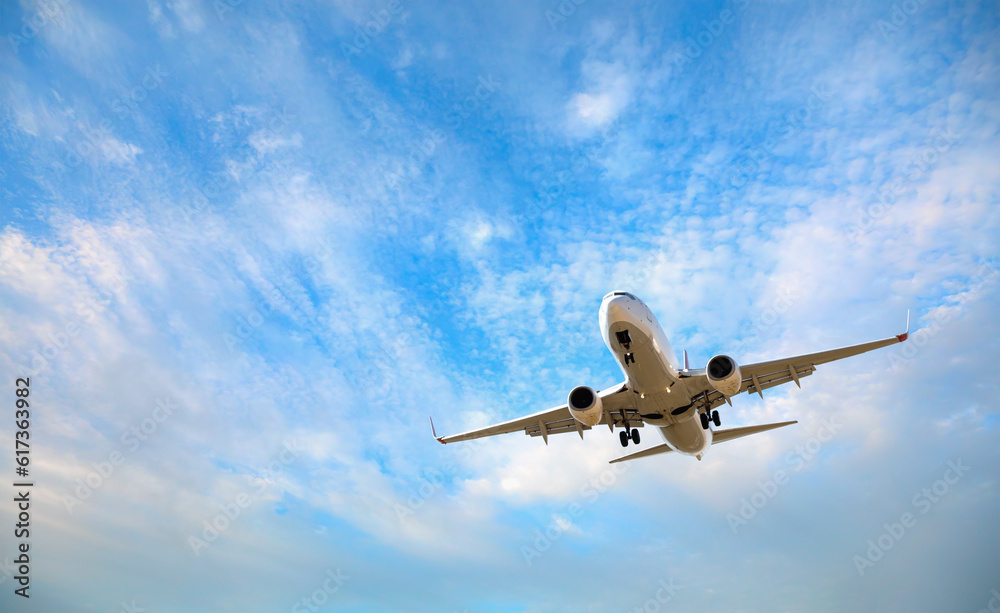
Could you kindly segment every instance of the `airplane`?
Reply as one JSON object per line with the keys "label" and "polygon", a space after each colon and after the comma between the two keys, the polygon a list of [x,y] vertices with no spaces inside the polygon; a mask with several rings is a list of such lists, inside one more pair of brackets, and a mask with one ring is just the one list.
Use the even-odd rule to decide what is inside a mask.
{"label": "airplane", "polygon": [[740,393],[757,393],[763,399],[763,391],[792,381],[801,389],[800,380],[813,374],[819,365],[906,341],[909,335],[909,311],[905,332],[885,339],[825,351],[740,366],[732,357],[722,354],[711,357],[705,369],[690,369],[686,350],[681,365],[655,316],[641,300],[629,292],[613,291],[603,298],[599,318],[603,340],[624,374],[626,380],[601,392],[582,384],[569,392],[566,404],[523,417],[451,436],[438,436],[431,417],[431,431],[436,440],[444,444],[521,431],[532,437],[541,436],[546,445],[550,435],[576,431],[582,439],[585,431],[604,423],[613,432],[615,427],[621,428],[619,436],[622,447],[640,443],[639,428],[649,425],[657,428],[665,442],[610,461],[616,463],[664,453],[675,452],[701,459],[711,445],[798,423],[791,421],[718,430],[721,424],[718,407]]}

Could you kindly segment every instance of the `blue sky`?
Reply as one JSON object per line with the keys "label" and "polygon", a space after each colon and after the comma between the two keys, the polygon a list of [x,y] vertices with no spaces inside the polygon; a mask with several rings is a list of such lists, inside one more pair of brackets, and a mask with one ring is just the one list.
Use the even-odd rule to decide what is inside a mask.
{"label": "blue sky", "polygon": [[[11,565],[0,572],[0,603],[10,611],[791,611],[979,611],[1000,587],[997,384],[1000,36],[996,3],[856,2],[583,3],[352,1],[289,3],[160,1],[111,4],[52,0],[0,5],[0,359],[5,397],[12,398],[15,373],[32,376],[32,599],[15,598]],[[619,442],[603,430],[541,441],[518,435],[443,447],[430,439],[427,416],[448,433],[558,405],[576,384],[603,388],[621,380],[596,326],[601,297],[613,288],[634,291],[652,307],[677,350],[687,349],[695,367],[722,351],[749,363],[898,334],[912,308],[912,343],[826,366],[795,388],[735,400],[722,414],[727,426],[797,418],[797,426],[716,447],[705,459],[661,456],[610,470]],[[0,523],[14,525],[14,505],[0,504]],[[15,543],[5,527],[4,555]]]}

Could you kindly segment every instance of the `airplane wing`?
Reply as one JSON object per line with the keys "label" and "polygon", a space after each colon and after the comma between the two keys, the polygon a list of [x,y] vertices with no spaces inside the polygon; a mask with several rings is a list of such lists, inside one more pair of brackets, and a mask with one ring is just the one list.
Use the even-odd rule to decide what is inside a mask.
{"label": "airplane wing", "polygon": [[[742,377],[740,392],[757,393],[763,398],[763,390],[793,381],[799,387],[799,380],[814,373],[818,365],[842,359],[906,341],[908,337],[909,325],[909,314],[908,312],[906,332],[884,339],[830,350],[739,366]],[[691,373],[705,377],[706,389],[695,404],[702,407],[707,399],[710,410],[728,401],[724,395],[712,388],[702,369]]]}
{"label": "airplane wing", "polygon": [[[583,431],[592,429],[572,417],[567,405],[564,405],[490,426],[450,436],[437,436],[431,420],[432,435],[443,444],[520,431],[532,437],[541,436],[546,443],[549,435],[567,432],[576,432],[583,438]],[[604,415],[599,423],[608,425],[611,430],[615,425],[623,426],[622,412],[629,421],[630,426],[635,428],[644,426],[634,406],[624,382],[598,393],[605,410]]]}

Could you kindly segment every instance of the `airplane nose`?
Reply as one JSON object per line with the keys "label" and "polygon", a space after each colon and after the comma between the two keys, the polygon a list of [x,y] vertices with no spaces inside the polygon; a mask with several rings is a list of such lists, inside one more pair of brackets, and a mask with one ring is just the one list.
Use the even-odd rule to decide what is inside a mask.
{"label": "airplane nose", "polygon": [[627,317],[628,310],[625,305],[626,298],[622,297],[615,297],[608,301],[605,309],[607,314],[607,318],[609,322],[621,321]]}

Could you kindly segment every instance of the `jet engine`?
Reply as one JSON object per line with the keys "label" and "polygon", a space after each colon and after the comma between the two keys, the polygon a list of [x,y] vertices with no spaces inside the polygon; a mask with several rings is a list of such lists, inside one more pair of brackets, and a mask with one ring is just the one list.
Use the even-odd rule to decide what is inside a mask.
{"label": "jet engine", "polygon": [[587,386],[578,386],[569,393],[567,405],[572,416],[581,423],[590,427],[596,426],[600,421],[603,415],[603,407],[601,399],[593,389]]}
{"label": "jet engine", "polygon": [[714,388],[726,396],[731,396],[739,394],[742,382],[742,376],[738,365],[732,358],[726,355],[717,355],[710,360],[706,369],[707,377]]}

